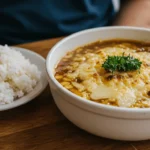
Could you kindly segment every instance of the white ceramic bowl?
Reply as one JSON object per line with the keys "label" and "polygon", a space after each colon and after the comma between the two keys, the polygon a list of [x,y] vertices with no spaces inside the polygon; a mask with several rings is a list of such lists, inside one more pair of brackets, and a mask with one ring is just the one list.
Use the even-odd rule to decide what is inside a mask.
{"label": "white ceramic bowl", "polygon": [[62,40],[55,45],[48,54],[46,62],[49,82],[52,94],[54,98],[56,104],[62,113],[73,123],[77,126],[93,134],[104,137],[113,139],[122,140],[143,140],[150,139],[150,108],[135,109],[129,108],[122,108],[110,106],[89,101],[76,95],[72,93],[66,89],[56,80],[54,76],[55,68],[57,64],[60,60],[67,52],[76,48],[80,46],[100,39],[105,40],[117,38],[131,39],[145,41],[150,41],[150,29],[139,28],[129,27],[106,27],[102,28],[98,28],[87,30],[80,32],[74,34]]}

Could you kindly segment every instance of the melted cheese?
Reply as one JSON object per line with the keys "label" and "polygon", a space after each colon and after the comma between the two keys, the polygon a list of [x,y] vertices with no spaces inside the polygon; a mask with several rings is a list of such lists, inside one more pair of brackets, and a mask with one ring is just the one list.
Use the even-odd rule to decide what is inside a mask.
{"label": "melted cheese", "polygon": [[111,87],[108,87],[104,85],[100,85],[96,87],[95,90],[93,90],[91,94],[91,98],[95,100],[103,99],[107,99],[114,98],[117,93],[116,90]]}
{"label": "melted cheese", "polygon": [[[72,73],[71,71],[66,73],[65,76],[71,80],[70,84],[74,86],[80,93],[82,97],[96,101],[98,101],[101,99],[109,99],[107,100],[115,99],[117,105],[121,107],[131,107],[138,101],[144,100],[143,104],[147,104],[150,108],[150,98],[147,94],[150,90],[150,53],[146,52],[138,52],[137,53],[135,49],[127,48],[121,48],[117,46],[112,48],[110,47],[104,48],[99,50],[98,48],[97,53],[88,53],[80,55],[78,53],[78,60],[75,55],[74,57],[75,57],[72,63],[73,64],[78,62],[79,63],[75,68],[74,67]],[[112,74],[107,72],[102,67],[102,65],[109,55],[110,56],[120,56],[124,53],[126,54],[124,55],[129,55],[140,60],[142,63],[141,67],[139,71],[123,72],[119,72],[115,74],[114,78],[108,80],[108,78]],[[83,82],[77,83],[75,83],[75,79],[76,79],[78,78]]]}

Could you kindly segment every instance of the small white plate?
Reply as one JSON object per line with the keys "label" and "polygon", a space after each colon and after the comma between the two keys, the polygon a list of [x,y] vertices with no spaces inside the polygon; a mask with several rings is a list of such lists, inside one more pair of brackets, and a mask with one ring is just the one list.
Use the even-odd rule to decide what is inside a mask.
{"label": "small white plate", "polygon": [[9,104],[0,105],[0,111],[2,111],[14,108],[22,105],[32,100],[40,94],[46,87],[48,83],[46,75],[45,60],[43,57],[36,53],[26,49],[17,47],[12,47],[16,50],[21,52],[25,57],[25,58],[29,59],[31,63],[35,64],[37,66],[41,73],[41,77],[40,81],[37,85],[33,91],[26,95],[21,98],[18,99]]}

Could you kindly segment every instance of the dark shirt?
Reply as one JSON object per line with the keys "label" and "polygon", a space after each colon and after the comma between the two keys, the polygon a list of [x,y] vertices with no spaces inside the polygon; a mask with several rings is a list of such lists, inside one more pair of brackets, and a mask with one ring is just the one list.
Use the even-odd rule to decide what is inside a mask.
{"label": "dark shirt", "polygon": [[1,0],[0,3],[0,44],[15,44],[27,42],[61,36],[68,35],[75,32],[85,29],[110,25],[113,18],[115,14],[114,8],[111,0]]}

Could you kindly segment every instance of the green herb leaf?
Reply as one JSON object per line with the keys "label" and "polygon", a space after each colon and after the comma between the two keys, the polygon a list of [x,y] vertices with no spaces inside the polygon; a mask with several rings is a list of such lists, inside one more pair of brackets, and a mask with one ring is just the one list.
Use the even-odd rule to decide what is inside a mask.
{"label": "green herb leaf", "polygon": [[115,71],[123,72],[136,70],[140,69],[142,62],[141,62],[137,59],[129,55],[128,56],[124,56],[124,52],[122,55],[123,56],[108,56],[108,57],[104,63],[102,65],[103,68],[108,71],[113,73]]}

